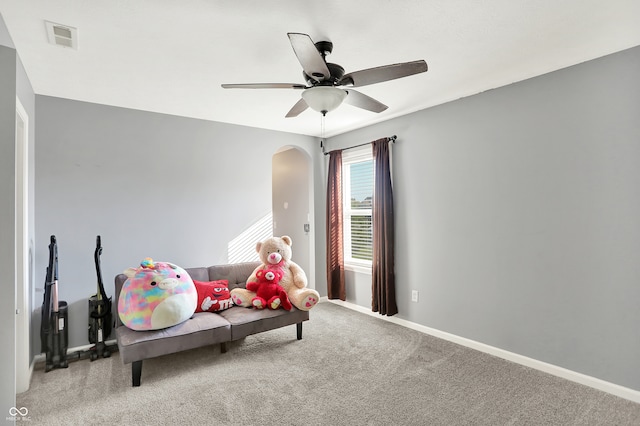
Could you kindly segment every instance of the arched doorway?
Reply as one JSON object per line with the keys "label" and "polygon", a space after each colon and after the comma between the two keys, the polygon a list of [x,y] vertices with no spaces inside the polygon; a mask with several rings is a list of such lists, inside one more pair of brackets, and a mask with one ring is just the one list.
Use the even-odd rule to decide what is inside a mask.
{"label": "arched doorway", "polygon": [[272,157],[272,198],[273,230],[274,236],[289,235],[293,240],[292,250],[293,254],[292,258],[306,273],[310,288],[315,288],[315,264],[313,216],[312,166],[311,159],[307,152],[297,147],[286,146],[278,150]]}

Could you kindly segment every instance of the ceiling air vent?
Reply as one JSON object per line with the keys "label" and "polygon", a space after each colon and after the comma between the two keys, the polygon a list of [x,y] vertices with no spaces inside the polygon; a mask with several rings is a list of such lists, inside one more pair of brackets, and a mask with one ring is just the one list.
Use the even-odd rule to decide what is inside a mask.
{"label": "ceiling air vent", "polygon": [[47,21],[45,21],[49,43],[59,46],[77,50],[77,40],[78,36],[76,28]]}

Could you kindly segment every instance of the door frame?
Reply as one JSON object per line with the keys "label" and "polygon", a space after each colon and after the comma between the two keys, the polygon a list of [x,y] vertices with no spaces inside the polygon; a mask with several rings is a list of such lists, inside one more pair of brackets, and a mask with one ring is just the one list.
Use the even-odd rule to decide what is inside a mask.
{"label": "door frame", "polygon": [[20,393],[29,389],[32,367],[30,360],[30,293],[29,218],[29,117],[18,97],[16,97],[16,132],[15,136],[16,176],[15,209],[16,231],[15,235],[16,271],[16,297],[15,350],[16,393]]}

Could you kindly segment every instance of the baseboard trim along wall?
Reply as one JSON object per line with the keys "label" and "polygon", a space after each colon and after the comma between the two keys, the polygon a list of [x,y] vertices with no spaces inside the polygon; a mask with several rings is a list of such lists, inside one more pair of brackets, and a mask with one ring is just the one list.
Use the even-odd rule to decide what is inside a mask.
{"label": "baseboard trim along wall", "polygon": [[[72,354],[78,352],[83,352],[87,351],[93,347],[93,344],[88,344],[84,345],[66,349],[68,354]],[[33,368],[35,364],[42,363],[46,362],[46,356],[43,352],[34,356],[33,361],[31,365],[31,372],[33,372]],[[113,339],[105,341],[105,345],[109,346],[117,344],[117,340]]]}
{"label": "baseboard trim along wall", "polygon": [[551,364],[521,355],[452,334],[418,324],[399,318],[380,315],[364,307],[352,303],[339,300],[330,300],[325,296],[320,298],[320,302],[329,302],[390,322],[442,339],[528,367],[562,378],[603,391],[616,396],[635,402],[640,404],[640,391],[638,391]]}

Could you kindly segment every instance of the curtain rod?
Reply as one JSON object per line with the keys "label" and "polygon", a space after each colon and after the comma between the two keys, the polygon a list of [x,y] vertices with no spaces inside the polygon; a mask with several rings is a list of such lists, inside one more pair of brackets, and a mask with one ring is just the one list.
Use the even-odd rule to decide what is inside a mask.
{"label": "curtain rod", "polygon": [[[346,150],[355,148],[367,145],[373,142],[367,142],[369,143],[364,143],[345,148],[341,150]],[[386,138],[387,142],[391,142],[395,143],[397,137],[398,136],[394,135]],[[324,151],[324,147],[322,144],[322,140],[321,143],[321,147],[323,151],[324,155],[328,155],[328,154],[333,151],[325,152]]]}

